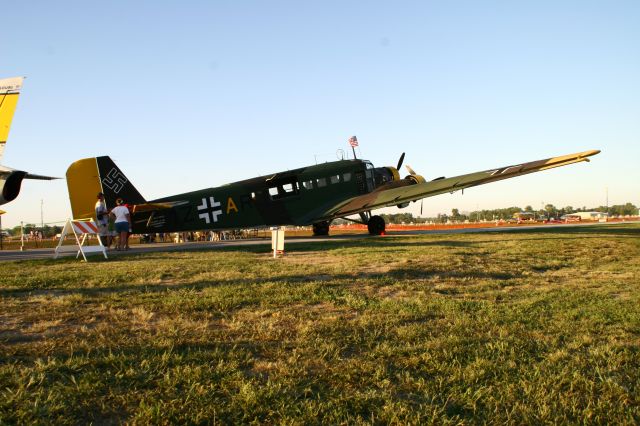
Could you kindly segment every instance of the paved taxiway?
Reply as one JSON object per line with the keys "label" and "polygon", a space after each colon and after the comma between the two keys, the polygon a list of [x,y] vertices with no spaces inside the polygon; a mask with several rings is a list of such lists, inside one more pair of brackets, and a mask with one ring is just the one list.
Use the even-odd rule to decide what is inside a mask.
{"label": "paved taxiway", "polygon": [[[272,243],[270,239],[248,239],[246,240],[234,240],[210,242],[164,243],[141,244],[132,246],[131,250],[125,252],[111,251],[107,252],[109,257],[120,256],[124,254],[139,254],[144,253],[212,249],[228,247],[264,245],[268,246]],[[624,223],[640,223],[640,222],[611,222],[609,223],[584,223],[549,225],[539,225],[511,227],[479,228],[468,228],[445,230],[417,230],[389,231],[386,236],[402,236],[436,234],[452,234],[494,232],[506,232],[515,231],[526,232],[531,230],[546,229],[552,230],[554,229],[600,225],[613,226]],[[8,250],[0,251],[0,261],[32,260],[37,259],[53,259],[54,248],[45,248],[43,249],[32,249],[24,251],[14,250]],[[347,235],[337,235],[326,237],[297,237],[286,239],[287,244],[359,239],[366,238],[372,238],[367,234],[351,234]],[[61,256],[75,256],[71,252]]]}

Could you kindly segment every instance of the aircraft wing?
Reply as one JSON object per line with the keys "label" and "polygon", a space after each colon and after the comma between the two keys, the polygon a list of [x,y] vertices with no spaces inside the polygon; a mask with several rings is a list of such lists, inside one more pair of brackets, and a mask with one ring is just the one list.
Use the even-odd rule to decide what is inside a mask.
{"label": "aircraft wing", "polygon": [[28,173],[23,171],[14,169],[4,166],[0,166],[0,178],[4,177],[8,177],[15,172],[20,172],[18,173],[24,174],[24,178],[27,179],[50,180],[60,179],[61,178],[40,175]]}
{"label": "aircraft wing", "polygon": [[447,178],[443,178],[428,182],[387,189],[384,186],[366,194],[352,198],[330,210],[328,216],[333,218],[342,217],[361,212],[384,207],[393,206],[404,203],[449,192],[453,192],[467,188],[514,177],[575,163],[589,161],[587,157],[599,154],[599,150],[588,151],[503,167]]}
{"label": "aircraft wing", "polygon": [[50,180],[61,179],[58,177],[53,177],[40,175],[28,173],[25,177],[25,179],[45,180]]}
{"label": "aircraft wing", "polygon": [[151,212],[155,211],[168,209],[179,206],[189,204],[189,201],[177,201],[173,202],[153,202],[133,205],[133,213],[138,213]]}

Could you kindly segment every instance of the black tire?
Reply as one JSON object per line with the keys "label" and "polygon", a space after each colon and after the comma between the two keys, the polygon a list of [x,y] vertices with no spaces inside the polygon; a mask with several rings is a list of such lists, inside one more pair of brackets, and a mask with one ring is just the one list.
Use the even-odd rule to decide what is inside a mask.
{"label": "black tire", "polygon": [[329,234],[329,227],[330,223],[327,221],[321,221],[323,222],[318,222],[313,224],[313,236],[328,236]]}
{"label": "black tire", "polygon": [[384,219],[380,216],[375,215],[370,218],[367,224],[368,230],[370,235],[380,235],[384,233],[386,225]]}

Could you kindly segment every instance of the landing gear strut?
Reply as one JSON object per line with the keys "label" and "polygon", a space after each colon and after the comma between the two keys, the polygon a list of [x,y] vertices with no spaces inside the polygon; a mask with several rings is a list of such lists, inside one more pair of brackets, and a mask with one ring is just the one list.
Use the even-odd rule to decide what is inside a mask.
{"label": "landing gear strut", "polygon": [[313,236],[325,236],[329,235],[329,230],[330,222],[328,221],[323,221],[321,222],[313,223],[312,227],[313,229]]}
{"label": "landing gear strut", "polygon": [[380,216],[375,215],[370,217],[367,223],[368,230],[370,235],[382,235],[385,231],[385,223],[384,219]]}

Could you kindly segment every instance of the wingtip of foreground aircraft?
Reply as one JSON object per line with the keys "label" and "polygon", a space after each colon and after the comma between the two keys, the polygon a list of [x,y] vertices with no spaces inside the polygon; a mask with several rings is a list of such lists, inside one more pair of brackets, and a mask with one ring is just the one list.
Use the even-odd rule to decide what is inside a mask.
{"label": "wingtip of foreground aircraft", "polygon": [[41,175],[29,173],[26,173],[28,174],[24,177],[27,179],[40,180],[57,180],[62,179],[61,177],[57,177]]}

